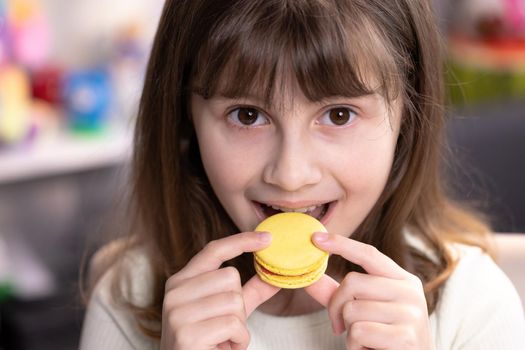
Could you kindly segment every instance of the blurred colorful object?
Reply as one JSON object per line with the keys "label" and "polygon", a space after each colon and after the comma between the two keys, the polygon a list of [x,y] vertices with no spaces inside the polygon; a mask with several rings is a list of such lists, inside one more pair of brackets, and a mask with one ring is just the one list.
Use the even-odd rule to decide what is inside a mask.
{"label": "blurred colorful object", "polygon": [[30,120],[30,84],[29,79],[26,73],[18,67],[7,65],[0,69],[0,142],[8,144],[12,144],[23,140],[29,133],[31,123]]}
{"label": "blurred colorful object", "polygon": [[506,11],[507,15],[506,16],[509,20],[509,25],[510,29],[516,32],[521,34],[522,37],[525,37],[525,2],[522,0],[506,0]]}
{"label": "blurred colorful object", "polygon": [[32,92],[33,98],[48,102],[53,105],[58,106],[62,103],[63,97],[63,72],[59,68],[53,67],[46,67],[33,72],[31,77],[32,85]]}
{"label": "blurred colorful object", "polygon": [[449,68],[448,73],[451,102],[457,104],[512,100],[525,98],[525,0],[461,0],[458,5],[458,11],[449,36]]}
{"label": "blurred colorful object", "polygon": [[147,59],[147,50],[141,42],[140,36],[143,31],[137,23],[129,23],[124,26],[118,31],[114,45],[114,54],[111,61],[111,75],[114,87],[115,111],[123,120],[128,121],[135,117],[138,109],[138,103],[142,87],[145,68],[145,63]]}
{"label": "blurred colorful object", "polygon": [[[68,131],[96,133],[106,129],[112,132],[116,129],[129,127],[130,121],[136,114],[151,38],[155,27],[152,18],[153,8],[161,8],[162,2],[157,0],[154,6],[150,0],[118,0],[109,2],[88,0],[76,1],[32,0],[0,0],[0,146],[4,152],[4,145],[38,147],[40,143]],[[101,4],[106,11],[100,12]],[[93,67],[105,67],[100,70]]]}
{"label": "blurred colorful object", "polygon": [[42,11],[39,0],[9,0],[8,6],[9,26],[9,33],[11,37],[12,53],[14,60],[30,68],[36,68],[41,67],[45,63],[50,50],[51,40],[49,25]]}
{"label": "blurred colorful object", "polygon": [[65,102],[70,125],[74,131],[85,132],[91,133],[101,131],[105,125],[109,116],[112,102],[111,93],[112,88],[109,75],[104,69],[96,69],[94,70],[86,70],[74,72],[67,77],[65,87]]}
{"label": "blurred colorful object", "polygon": [[6,9],[5,5],[4,0],[0,0],[0,65],[1,65],[7,62],[8,52],[7,53],[8,48],[7,39],[7,20]]}

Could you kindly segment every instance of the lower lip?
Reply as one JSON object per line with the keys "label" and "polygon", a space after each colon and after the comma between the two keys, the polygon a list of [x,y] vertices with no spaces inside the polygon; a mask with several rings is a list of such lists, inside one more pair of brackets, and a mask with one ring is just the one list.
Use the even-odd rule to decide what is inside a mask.
{"label": "lower lip", "polygon": [[[320,222],[324,225],[326,225],[331,218],[333,214],[335,208],[337,204],[337,201],[333,201],[329,203],[327,211],[321,219]],[[253,204],[256,214],[260,221],[266,219],[266,216],[262,211],[261,205],[257,202],[256,201],[252,201],[252,206]]]}

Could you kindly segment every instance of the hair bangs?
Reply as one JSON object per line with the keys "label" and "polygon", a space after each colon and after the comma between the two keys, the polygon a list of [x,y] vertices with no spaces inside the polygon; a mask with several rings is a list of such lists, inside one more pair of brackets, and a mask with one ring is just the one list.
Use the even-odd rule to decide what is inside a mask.
{"label": "hair bangs", "polygon": [[256,1],[247,9],[230,13],[217,23],[207,41],[200,49],[193,72],[192,89],[206,98],[218,95],[233,98],[255,96],[267,104],[271,104],[276,92],[296,85],[310,101],[319,101],[327,97],[340,96],[354,97],[378,93],[390,100],[397,96],[403,81],[389,45],[365,16],[349,5],[345,10],[330,0],[321,4],[314,2],[308,5],[294,6],[293,1]]}

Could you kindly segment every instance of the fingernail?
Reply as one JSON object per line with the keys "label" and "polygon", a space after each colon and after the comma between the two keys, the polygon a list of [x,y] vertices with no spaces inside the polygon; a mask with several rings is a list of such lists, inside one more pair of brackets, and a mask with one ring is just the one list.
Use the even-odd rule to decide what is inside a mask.
{"label": "fingernail", "polygon": [[316,232],[318,233],[314,233],[313,240],[320,243],[325,242],[327,241],[329,237],[328,233],[322,232]]}
{"label": "fingernail", "polygon": [[270,233],[266,232],[258,232],[257,239],[258,237],[259,242],[263,243],[267,243],[271,241],[272,237]]}

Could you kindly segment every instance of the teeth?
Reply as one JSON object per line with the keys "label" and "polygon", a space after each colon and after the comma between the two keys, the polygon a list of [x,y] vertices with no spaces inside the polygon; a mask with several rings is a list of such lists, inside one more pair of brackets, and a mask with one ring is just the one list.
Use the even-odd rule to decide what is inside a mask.
{"label": "teeth", "polygon": [[272,208],[276,210],[279,210],[285,212],[298,212],[303,213],[310,212],[316,209],[318,207],[323,205],[315,206],[316,205],[313,206],[301,208],[294,208],[296,209],[291,208],[279,207],[280,206],[271,205]]}

